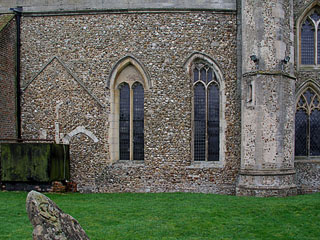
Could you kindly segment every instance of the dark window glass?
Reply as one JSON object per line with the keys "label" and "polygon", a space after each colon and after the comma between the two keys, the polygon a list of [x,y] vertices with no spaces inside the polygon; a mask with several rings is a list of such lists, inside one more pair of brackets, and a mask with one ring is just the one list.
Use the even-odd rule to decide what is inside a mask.
{"label": "dark window glass", "polygon": [[314,28],[312,23],[307,19],[302,26],[301,31],[301,64],[314,64],[314,52],[315,54],[314,47],[315,42],[314,37],[315,39],[314,32]]}
{"label": "dark window glass", "polygon": [[207,73],[207,83],[210,83],[213,79],[213,72],[211,68],[210,68]]}
{"label": "dark window glass", "polygon": [[317,36],[317,64],[320,64],[320,25],[318,25]]}
{"label": "dark window glass", "polygon": [[194,70],[194,82],[198,81],[199,79],[199,71],[196,67]]}
{"label": "dark window glass", "polygon": [[295,120],[295,155],[298,156],[307,156],[307,133],[308,117],[306,113],[303,109],[300,109],[296,111]]}
{"label": "dark window glass", "polygon": [[311,15],[310,16],[316,23],[320,18],[320,17],[318,13],[316,12],[315,12]]}
{"label": "dark window glass", "polygon": [[215,84],[210,84],[208,88],[208,161],[219,161],[219,87]]}
{"label": "dark window glass", "polygon": [[130,89],[128,84],[126,83],[121,83],[119,87],[120,97],[120,107],[119,114],[120,112],[119,121],[119,140],[120,160],[130,160]]}
{"label": "dark window glass", "polygon": [[304,93],[303,95],[304,95],[307,101],[308,105],[310,105],[311,101],[313,98],[315,94],[311,89],[307,89]]}
{"label": "dark window glass", "polygon": [[141,83],[135,83],[132,88],[133,88],[133,160],[143,160],[144,158],[144,91],[143,87]]}
{"label": "dark window glass", "polygon": [[197,161],[205,161],[206,159],[206,92],[205,87],[202,83],[198,82],[194,87],[194,160]]}
{"label": "dark window glass", "polygon": [[194,85],[194,157],[193,155],[194,161],[219,161],[219,145],[220,140],[219,127],[219,113],[220,109],[219,94],[219,87],[216,82],[216,76],[211,66],[204,62],[200,61],[196,65],[196,71],[194,74],[200,75],[201,83],[199,82]]}
{"label": "dark window glass", "polygon": [[206,75],[206,71],[203,67],[200,71],[200,75],[201,81],[204,81],[202,82],[206,83],[207,76]]}
{"label": "dark window glass", "polygon": [[310,156],[320,156],[320,140],[319,136],[320,128],[320,112],[318,109],[314,109],[311,113],[310,118]]}

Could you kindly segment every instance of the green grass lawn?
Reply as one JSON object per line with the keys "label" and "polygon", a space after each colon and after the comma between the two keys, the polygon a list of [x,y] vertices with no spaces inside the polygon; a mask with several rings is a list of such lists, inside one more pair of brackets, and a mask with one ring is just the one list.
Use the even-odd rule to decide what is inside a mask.
{"label": "green grass lawn", "polygon": [[[45,194],[57,203],[62,210],[70,214],[78,220],[91,239],[175,239],[291,239],[320,239],[320,194],[316,194],[283,198],[260,198],[227,196],[207,194],[177,193],[145,194],[121,193],[117,194]],[[0,192],[0,239],[31,239],[32,229],[25,210],[25,200],[28,193],[20,192]]]}

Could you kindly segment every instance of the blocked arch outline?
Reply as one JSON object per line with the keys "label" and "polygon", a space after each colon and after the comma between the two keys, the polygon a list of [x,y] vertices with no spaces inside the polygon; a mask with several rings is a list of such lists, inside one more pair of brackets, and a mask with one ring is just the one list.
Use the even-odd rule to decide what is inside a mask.
{"label": "blocked arch outline", "polygon": [[64,144],[69,144],[73,136],[75,136],[79,134],[83,134],[87,136],[89,138],[95,143],[97,143],[99,141],[97,137],[93,134],[93,132],[88,130],[84,127],[83,126],[79,126],[73,130],[67,134],[66,134],[62,140]]}
{"label": "blocked arch outline", "polygon": [[136,68],[143,78],[144,84],[145,82],[145,89],[146,89],[152,88],[153,85],[150,77],[143,64],[136,58],[132,55],[128,55],[115,62],[117,63],[113,66],[108,79],[107,80],[106,87],[111,90],[114,89],[116,80],[119,75],[124,68],[131,64],[132,65]]}
{"label": "blocked arch outline", "polygon": [[[214,167],[224,167],[225,163],[226,138],[225,134],[226,128],[225,112],[226,106],[225,81],[221,68],[215,60],[206,54],[199,52],[193,52],[188,58],[183,65],[190,79],[190,83],[192,87],[192,116],[191,120],[192,124],[192,130],[191,153],[192,165],[210,165]],[[219,99],[220,103],[219,122],[220,122],[219,137],[220,144],[219,149],[219,161],[207,162],[209,161],[203,162],[204,161],[197,162],[193,160],[194,138],[193,113],[194,115],[193,96],[194,92],[193,92],[192,71],[192,67],[194,62],[199,59],[208,62],[212,68],[215,74],[217,79],[217,83],[219,87],[220,98]]]}
{"label": "blocked arch outline", "polygon": [[[298,15],[299,16],[296,21],[295,28],[296,26],[296,61],[297,69],[299,72],[300,68],[305,69],[307,69],[309,65],[305,65],[307,66],[302,65],[300,59],[300,52],[301,48],[300,47],[301,29],[301,25],[302,23],[305,19],[310,11],[317,6],[320,7],[320,0],[315,0],[317,1],[313,1],[304,7],[303,10],[300,11]],[[320,64],[311,65],[315,67],[310,70],[318,69],[320,68],[319,65]]]}
{"label": "blocked arch outline", "polygon": [[[119,153],[118,149],[119,143],[119,138],[118,133],[119,127],[118,123],[119,119],[118,113],[117,111],[119,102],[117,100],[117,93],[116,91],[118,78],[121,73],[127,66],[131,65],[138,71],[142,78],[144,91],[145,92],[153,86],[148,73],[145,69],[142,63],[131,55],[127,55],[119,60],[114,66],[111,71],[110,76],[107,82],[107,87],[110,91],[110,102],[109,129],[108,133],[110,134],[108,139],[109,143],[109,153],[110,159],[112,163],[119,161]],[[123,161],[129,165],[132,162],[136,162],[133,160],[129,161]],[[139,165],[142,161],[138,161]]]}

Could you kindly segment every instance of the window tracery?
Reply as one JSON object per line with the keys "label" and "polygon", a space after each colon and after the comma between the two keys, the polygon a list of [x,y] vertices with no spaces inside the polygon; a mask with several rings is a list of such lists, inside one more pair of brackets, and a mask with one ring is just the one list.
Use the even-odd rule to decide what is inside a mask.
{"label": "window tracery", "polygon": [[295,126],[295,156],[320,156],[320,140],[319,136],[320,126],[320,100],[319,96],[312,88],[308,87],[299,97],[296,105]]}
{"label": "window tracery", "polygon": [[109,137],[111,158],[113,161],[124,160],[139,161],[144,160],[144,91],[146,84],[146,82],[139,70],[134,64],[135,62],[130,58],[126,58],[124,64],[122,60],[121,68],[117,69],[112,75],[116,77],[111,79],[111,98],[110,131]]}
{"label": "window tracery", "polygon": [[320,65],[320,7],[315,7],[307,15],[302,22],[300,30],[300,63],[303,65]]}
{"label": "window tracery", "polygon": [[211,66],[206,61],[196,61],[193,66],[193,90],[194,94],[193,99],[193,136],[193,153],[194,161],[219,161],[220,135],[219,137],[220,121],[220,96],[219,83],[215,74]]}

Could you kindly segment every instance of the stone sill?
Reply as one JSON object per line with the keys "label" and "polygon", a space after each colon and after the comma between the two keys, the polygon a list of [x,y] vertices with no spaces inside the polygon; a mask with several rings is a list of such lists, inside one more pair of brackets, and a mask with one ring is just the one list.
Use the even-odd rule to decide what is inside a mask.
{"label": "stone sill", "polygon": [[140,167],[145,165],[143,160],[119,160],[113,164],[116,165],[124,167]]}
{"label": "stone sill", "polygon": [[299,71],[297,72],[309,72],[316,71],[320,71],[320,65],[300,65],[297,70]]}
{"label": "stone sill", "polygon": [[316,157],[295,157],[295,158],[294,162],[297,163],[319,163],[320,165],[320,157],[318,156]]}
{"label": "stone sill", "polygon": [[268,191],[273,190],[280,190],[291,189],[295,189],[298,187],[294,184],[290,184],[290,185],[279,186],[275,186],[269,185],[268,186],[264,185],[259,186],[251,185],[253,186],[243,185],[239,185],[236,187],[240,189],[253,190],[264,190]]}
{"label": "stone sill", "polygon": [[201,161],[197,162],[193,161],[190,166],[185,167],[188,169],[195,169],[212,168],[222,168],[223,166],[222,162],[217,161],[213,162]]}

